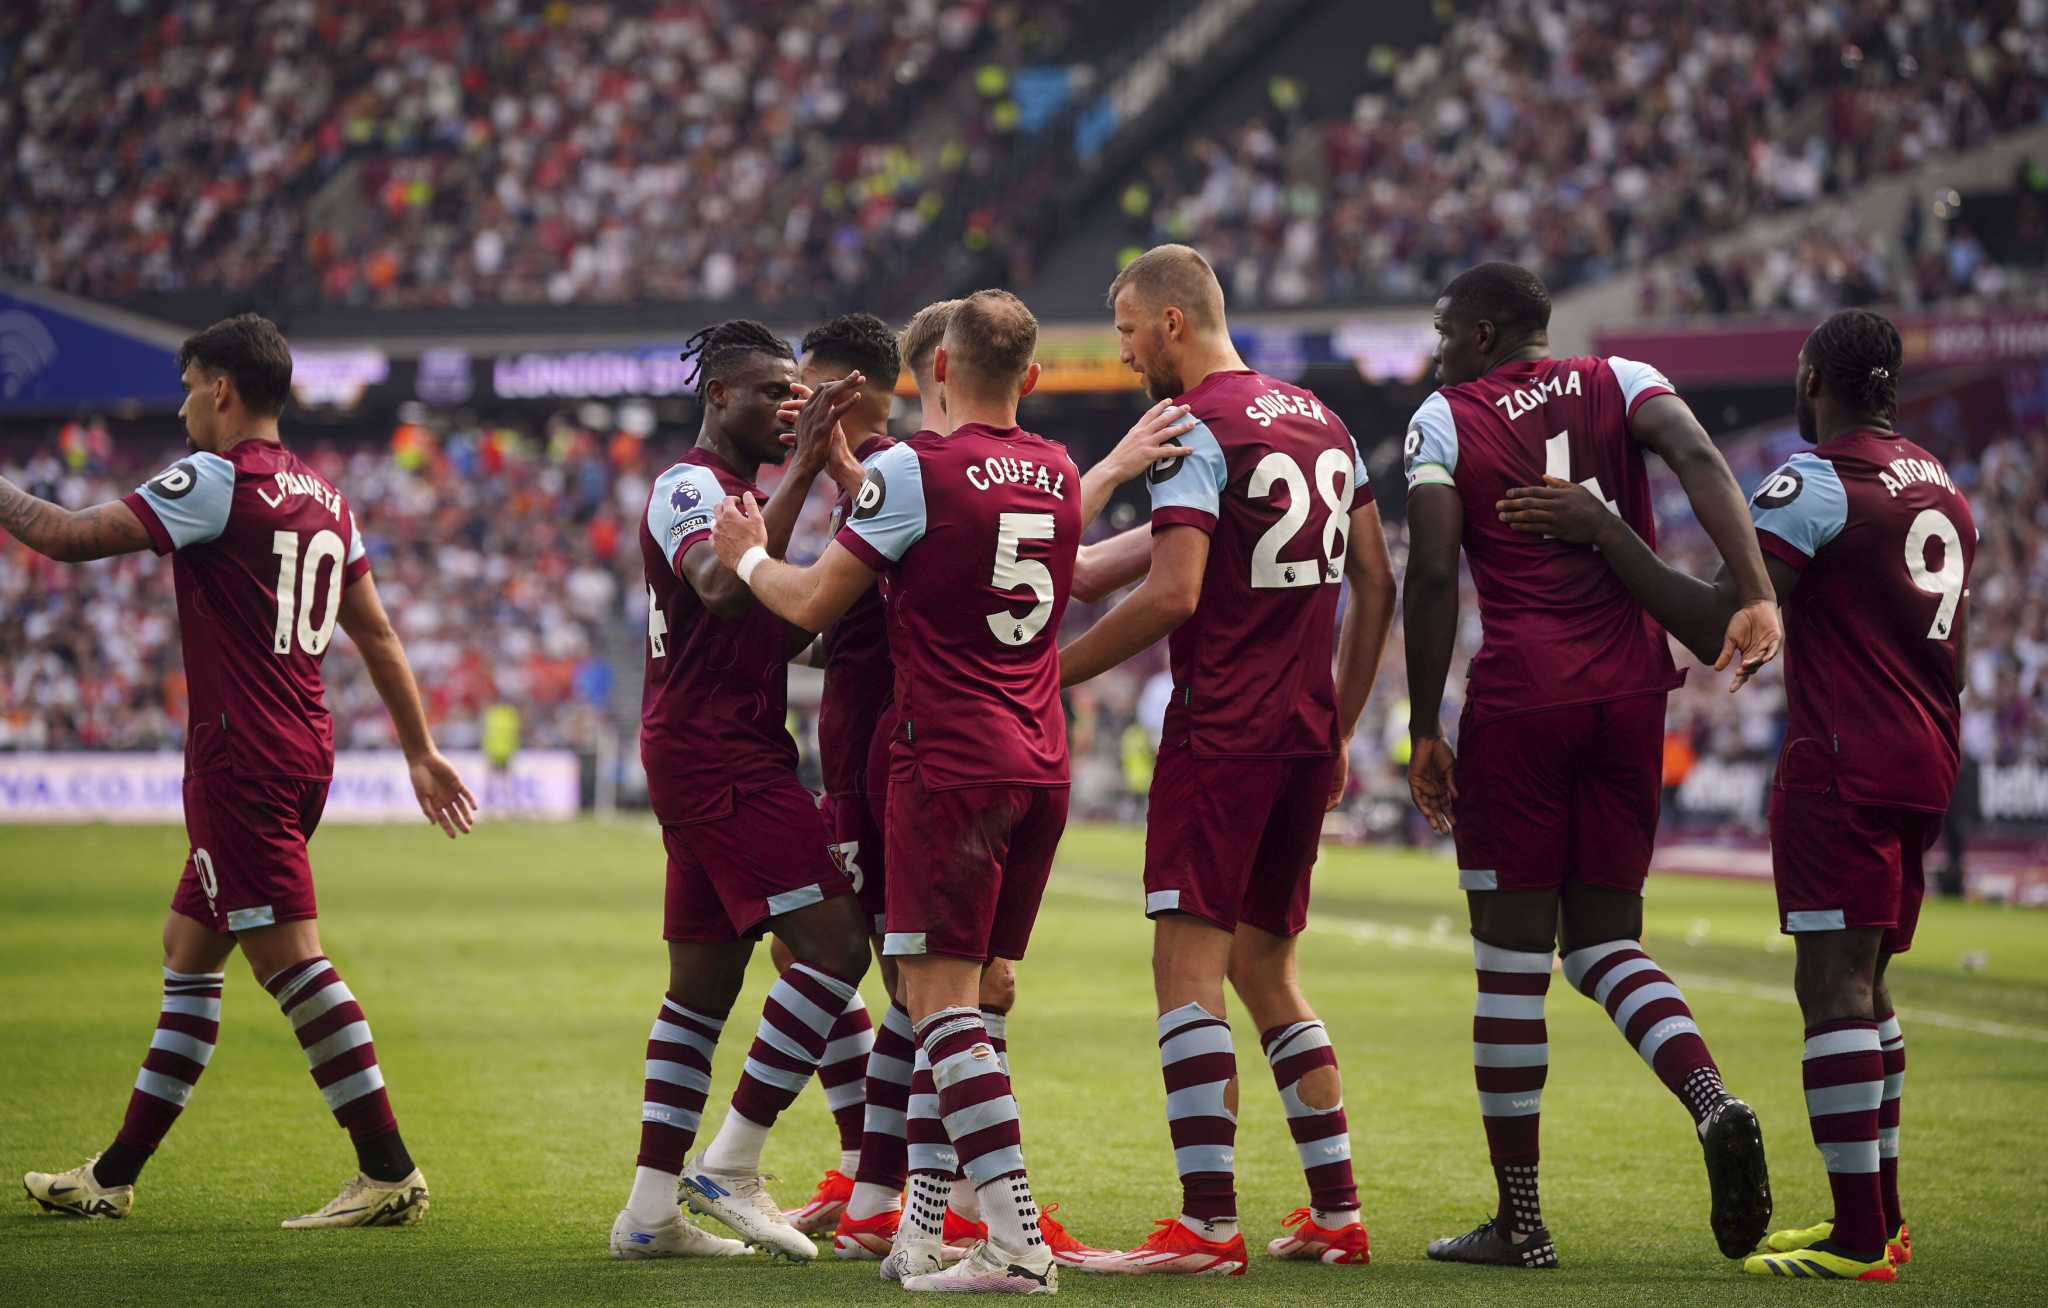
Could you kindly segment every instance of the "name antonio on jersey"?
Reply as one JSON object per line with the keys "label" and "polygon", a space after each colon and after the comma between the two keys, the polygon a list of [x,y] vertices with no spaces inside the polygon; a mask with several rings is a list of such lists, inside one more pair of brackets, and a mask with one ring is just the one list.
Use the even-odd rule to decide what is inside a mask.
{"label": "name antonio on jersey", "polygon": [[1925,483],[1940,486],[1952,494],[1960,493],[1941,464],[1932,459],[1902,458],[1891,460],[1886,471],[1880,471],[1879,481],[1895,499],[1910,484]]}

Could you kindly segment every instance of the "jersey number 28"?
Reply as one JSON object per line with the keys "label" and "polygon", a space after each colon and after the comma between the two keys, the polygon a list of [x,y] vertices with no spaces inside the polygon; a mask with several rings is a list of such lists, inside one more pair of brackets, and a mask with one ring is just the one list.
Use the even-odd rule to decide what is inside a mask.
{"label": "jersey number 28", "polygon": [[1248,499],[1269,498],[1276,487],[1286,487],[1288,502],[1279,519],[1261,535],[1253,550],[1250,584],[1255,588],[1289,588],[1338,582],[1348,547],[1349,502],[1353,488],[1354,464],[1348,451],[1327,447],[1316,459],[1313,481],[1328,513],[1322,527],[1321,560],[1281,561],[1279,553],[1305,525],[1311,513],[1309,480],[1294,457],[1280,451],[1269,452],[1254,468],[1245,492]]}

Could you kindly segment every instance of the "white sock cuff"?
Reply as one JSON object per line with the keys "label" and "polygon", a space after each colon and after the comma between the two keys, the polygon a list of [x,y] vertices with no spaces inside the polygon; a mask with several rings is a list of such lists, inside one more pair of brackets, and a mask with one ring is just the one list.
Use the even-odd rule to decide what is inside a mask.
{"label": "white sock cuff", "polygon": [[1622,939],[1595,944],[1564,954],[1562,958],[1562,969],[1569,983],[1576,989],[1582,989],[1581,982],[1595,964],[1617,953],[1630,950],[1641,951],[1641,941],[1633,939]]}

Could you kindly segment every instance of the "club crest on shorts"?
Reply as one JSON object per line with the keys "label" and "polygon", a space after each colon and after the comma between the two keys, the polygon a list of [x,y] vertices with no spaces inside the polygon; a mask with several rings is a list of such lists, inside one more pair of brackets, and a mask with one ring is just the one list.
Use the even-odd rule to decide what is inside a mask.
{"label": "club crest on shorts", "polygon": [[853,520],[866,520],[875,516],[882,508],[886,500],[886,479],[879,468],[870,468],[855,497],[851,516]]}
{"label": "club crest on shorts", "polygon": [[1795,501],[1803,491],[1803,477],[1795,470],[1786,465],[1773,473],[1761,484],[1753,497],[1753,502],[1758,508],[1771,509],[1782,507]]}
{"label": "club crest on shorts", "polygon": [[190,493],[196,484],[196,473],[191,461],[181,461],[158,475],[148,483],[149,489],[159,497],[172,500],[179,499]]}

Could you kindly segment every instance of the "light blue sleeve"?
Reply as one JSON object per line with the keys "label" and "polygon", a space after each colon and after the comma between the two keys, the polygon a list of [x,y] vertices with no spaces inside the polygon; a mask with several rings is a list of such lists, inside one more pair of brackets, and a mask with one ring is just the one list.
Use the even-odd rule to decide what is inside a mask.
{"label": "light blue sleeve", "polygon": [[1218,441],[1206,423],[1198,421],[1194,427],[1177,439],[1179,444],[1190,449],[1191,453],[1177,458],[1160,460],[1145,474],[1155,521],[1166,511],[1189,511],[1207,516],[1211,523],[1219,516],[1221,492],[1228,481],[1228,463]]}
{"label": "light blue sleeve", "polygon": [[1810,559],[1847,526],[1847,494],[1832,463],[1811,453],[1799,453],[1763,480],[1749,503],[1755,528],[1778,538]]}
{"label": "light blue sleeve", "polygon": [[229,517],[236,477],[234,466],[216,453],[192,453],[139,487],[137,493],[154,513],[176,550],[213,541],[224,532]]}
{"label": "light blue sleeve", "polygon": [[1617,380],[1624,398],[1624,412],[1631,416],[1640,402],[1664,393],[1676,393],[1676,388],[1664,374],[1652,365],[1618,356],[1609,356],[1606,361]]}
{"label": "light blue sleeve", "polygon": [[1426,399],[1411,419],[1403,446],[1404,470],[1410,491],[1422,484],[1453,485],[1458,459],[1458,440],[1452,411],[1441,392],[1435,392]]}
{"label": "light blue sleeve", "polygon": [[915,448],[906,442],[883,451],[867,465],[867,475],[856,495],[842,535],[849,533],[888,562],[899,562],[910,547],[925,536],[928,521],[921,462]]}
{"label": "light blue sleeve", "polygon": [[676,464],[658,477],[651,494],[647,512],[647,527],[654,540],[661,545],[673,570],[680,550],[711,532],[716,507],[726,496],[714,473],[698,464]]}
{"label": "light blue sleeve", "polygon": [[344,562],[345,566],[350,566],[366,556],[366,549],[359,525],[351,509],[350,515],[351,525],[351,543]]}

